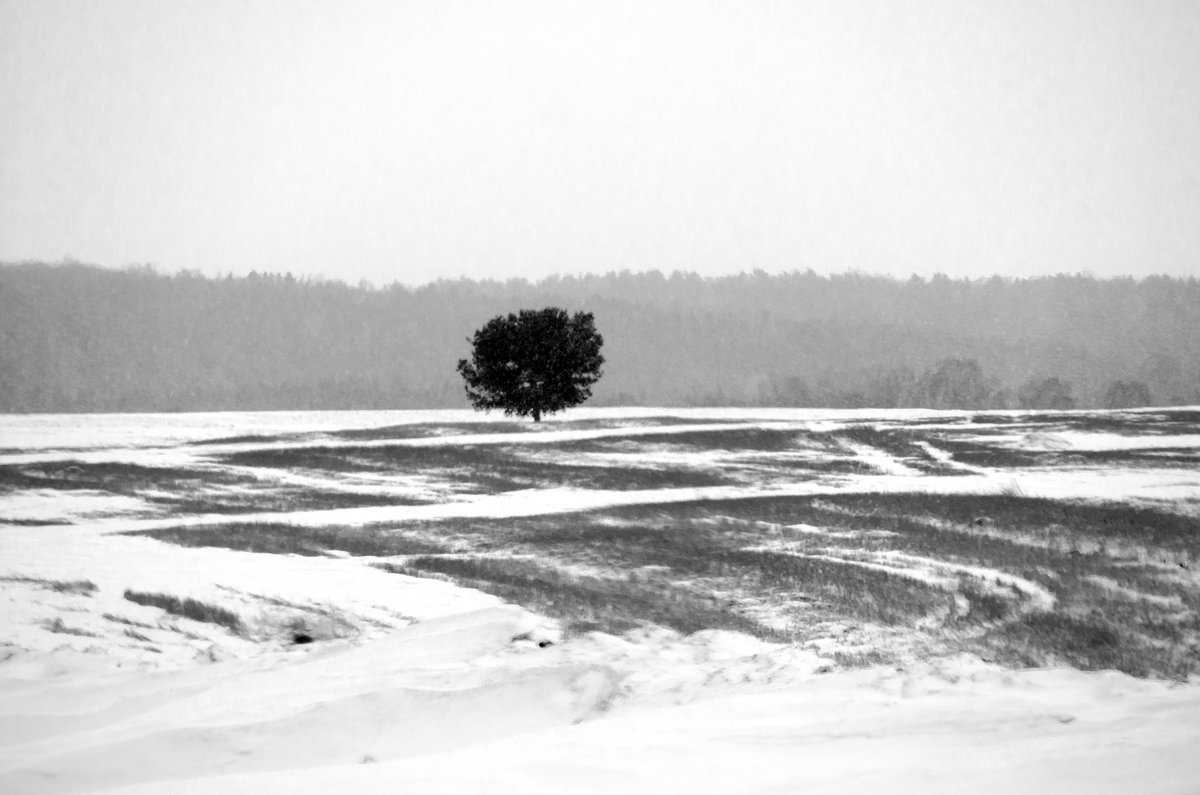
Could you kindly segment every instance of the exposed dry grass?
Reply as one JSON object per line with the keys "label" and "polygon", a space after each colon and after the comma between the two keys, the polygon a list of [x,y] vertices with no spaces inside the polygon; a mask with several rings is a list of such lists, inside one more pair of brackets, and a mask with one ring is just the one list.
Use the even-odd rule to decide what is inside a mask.
{"label": "exposed dry grass", "polygon": [[180,598],[172,595],[155,592],[139,592],[127,589],[124,593],[124,598],[129,601],[146,606],[158,607],[171,614],[197,621],[223,626],[235,633],[240,633],[243,629],[242,621],[236,614],[224,608],[206,603],[190,598]]}
{"label": "exposed dry grass", "polygon": [[[336,549],[354,555],[405,558],[384,567],[404,573],[451,579],[565,620],[572,630],[621,630],[652,622],[687,632],[709,628],[737,629],[764,637],[804,639],[808,627],[867,622],[913,632],[1023,666],[1059,660],[1082,668],[1113,667],[1140,675],[1185,676],[1200,659],[1200,590],[1194,573],[1200,562],[1200,518],[1137,507],[1039,499],[1012,490],[986,496],[850,493],[829,496],[719,500],[516,519],[450,519],[371,528],[305,527],[269,522],[170,528],[140,534],[185,546],[213,546],[275,554],[319,555]],[[514,422],[365,429],[333,434],[349,440],[466,433],[509,433],[504,445],[337,447],[295,435],[293,449],[248,451],[223,458],[241,466],[427,476],[469,494],[558,486],[600,489],[643,489],[731,484],[753,479],[804,480],[867,472],[845,441],[874,447],[929,475],[963,474],[932,457],[922,441],[949,452],[958,462],[993,468],[1076,466],[1195,466],[1197,451],[1084,453],[1026,450],[1015,446],[1023,432],[1089,431],[1142,434],[1200,433],[1200,412],[1162,410],[1150,413],[997,415],[851,426],[828,432],[737,428],[677,434],[662,432],[532,446],[522,443],[537,428]],[[123,495],[150,488],[175,494],[155,497],[161,506],[186,511],[292,510],[401,502],[394,499],[288,487],[210,468],[156,468],[69,464],[0,468],[0,488],[96,488]],[[649,446],[732,458],[724,471],[678,465],[620,467],[588,465],[587,452],[634,454]],[[162,594],[128,595],[181,615],[239,628],[238,616],[213,606]],[[888,648],[848,652],[847,663],[890,660]],[[597,421],[562,425],[563,429],[655,424],[651,421]],[[1054,595],[1051,612],[1038,611],[1035,586]],[[944,565],[937,576],[921,576],[921,562]],[[61,584],[66,592],[90,593],[81,582]],[[313,636],[311,626],[297,624],[292,635]],[[977,567],[997,577],[966,575],[966,567]],[[1010,586],[1014,577],[1027,581],[1028,591]],[[904,566],[878,566],[903,557]]]}
{"label": "exposed dry grass", "polygon": [[532,610],[561,619],[572,633],[596,630],[618,633],[650,622],[686,633],[707,629],[728,629],[778,639],[780,634],[720,604],[710,596],[648,582],[637,582],[622,578],[604,578],[575,575],[527,560],[511,558],[471,558],[422,556],[413,558],[403,565],[381,564],[383,570],[418,576],[429,573],[445,575],[463,584],[480,589]]}
{"label": "exposed dry grass", "polygon": [[19,576],[0,576],[0,582],[16,582],[28,584],[61,593],[69,593],[87,596],[91,596],[99,587],[91,580],[73,580],[69,581]]}
{"label": "exposed dry grass", "polygon": [[727,429],[717,429],[656,433],[640,432],[636,435],[604,437],[593,439],[565,440],[542,445],[547,449],[576,453],[587,452],[603,453],[628,452],[630,445],[677,448],[679,452],[694,452],[708,450],[736,453],[745,452],[776,452],[794,449],[807,435],[803,431],[759,428],[732,427]]}
{"label": "exposed dry grass", "polygon": [[313,446],[282,450],[250,451],[226,456],[227,461],[238,465],[277,468],[298,468],[338,473],[366,471],[418,475],[454,483],[459,491],[471,493],[495,493],[523,489],[566,486],[613,490],[720,485],[734,482],[721,474],[689,468],[670,468],[593,466],[528,457],[528,450],[504,445],[454,445],[427,447],[397,445],[381,447],[351,447]]}
{"label": "exposed dry grass", "polygon": [[405,424],[372,428],[351,429],[338,431],[328,434],[334,438],[352,440],[382,440],[477,434],[521,433],[533,430],[530,424],[511,421],[496,421],[473,423],[431,423]]}
{"label": "exposed dry grass", "polygon": [[122,624],[131,627],[150,629],[156,628],[152,625],[122,616],[120,616],[110,613],[103,613],[102,617],[107,620],[116,623]]}
{"label": "exposed dry grass", "polygon": [[[1013,495],[848,494],[839,496],[742,499],[622,508],[581,515],[478,520],[458,519],[407,525],[423,537],[453,537],[460,548],[536,556],[542,566],[584,566],[619,577],[638,572],[638,588],[607,590],[613,615],[637,616],[645,586],[686,599],[702,593],[724,593],[722,609],[733,613],[755,604],[801,604],[791,615],[801,638],[804,626],[831,619],[875,622],[899,627],[936,626],[962,646],[1013,662],[1038,665],[1051,658],[1082,667],[1115,666],[1130,673],[1177,676],[1200,660],[1200,593],[1181,566],[1194,566],[1200,547],[1200,519],[1132,506],[1072,503]],[[1054,620],[1036,618],[1036,606],[1021,590],[960,574],[948,585],[858,565],[890,551],[960,566],[976,567],[1029,581],[1054,595]],[[429,568],[510,599],[513,585],[487,585],[494,568],[528,565],[490,562],[469,573],[465,562],[433,559],[413,567]],[[542,573],[537,576],[544,601],[571,579]],[[1104,634],[1086,635],[1088,626],[1106,628],[1121,639],[1122,654],[1105,651]],[[775,631],[762,624],[756,632],[769,637]]]}
{"label": "exposed dry grass", "polygon": [[42,622],[41,626],[48,631],[59,634],[64,634],[83,637],[91,637],[96,638],[101,637],[99,634],[86,630],[65,625],[63,621],[59,616],[53,619],[47,620]]}
{"label": "exposed dry grass", "polygon": [[121,462],[107,462],[95,463],[72,460],[45,463],[14,465],[0,465],[0,487],[28,489],[97,490],[124,495],[134,495],[143,490],[177,491],[183,493],[211,484],[253,483],[254,479],[209,467],[154,467]]}
{"label": "exposed dry grass", "polygon": [[234,514],[318,510],[395,505],[410,505],[427,504],[430,500],[391,494],[372,494],[330,489],[285,487],[272,483],[263,483],[237,492],[196,492],[171,495],[154,494],[142,497],[145,501],[175,513],[206,514]]}
{"label": "exposed dry grass", "polygon": [[894,654],[881,650],[873,649],[847,651],[843,650],[835,650],[830,656],[839,667],[854,669],[886,665],[895,665],[900,661]]}
{"label": "exposed dry grass", "polygon": [[441,553],[447,550],[445,546],[407,534],[375,528],[345,527],[311,527],[281,523],[233,522],[221,524],[158,529],[129,533],[188,547],[213,547],[271,554],[292,554],[316,557],[334,549],[357,556],[385,556]]}

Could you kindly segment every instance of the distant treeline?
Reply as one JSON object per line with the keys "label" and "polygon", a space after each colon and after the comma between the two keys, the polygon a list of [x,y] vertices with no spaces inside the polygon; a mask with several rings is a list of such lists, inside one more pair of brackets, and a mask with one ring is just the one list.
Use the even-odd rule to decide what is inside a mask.
{"label": "distant treeline", "polygon": [[605,375],[594,389],[593,405],[746,405],[843,407],[1056,408],[1200,404],[1200,282],[1193,278],[1100,279],[1066,275],[1029,279],[896,279],[856,274],[821,276],[810,271],[771,276],[761,272],[708,280],[692,274],[629,273],[505,282],[443,281],[418,288],[360,286],[267,273],[214,279],[186,272],[168,276],[148,268],[113,270],[76,264],[0,264],[0,412],[405,408],[466,407],[456,367],[474,330],[496,314],[551,305],[593,312],[605,342]]}

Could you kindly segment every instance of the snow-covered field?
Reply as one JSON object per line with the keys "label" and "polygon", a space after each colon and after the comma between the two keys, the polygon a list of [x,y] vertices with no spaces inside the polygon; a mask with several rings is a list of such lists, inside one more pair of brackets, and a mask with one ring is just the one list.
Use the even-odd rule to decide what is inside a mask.
{"label": "snow-covered field", "polygon": [[[1200,410],[1093,413],[647,409],[574,411],[535,426],[464,412],[353,412],[0,417],[0,792],[801,792],[1200,792],[1200,687],[1185,680],[1200,656]],[[158,597],[197,600],[191,613]]]}

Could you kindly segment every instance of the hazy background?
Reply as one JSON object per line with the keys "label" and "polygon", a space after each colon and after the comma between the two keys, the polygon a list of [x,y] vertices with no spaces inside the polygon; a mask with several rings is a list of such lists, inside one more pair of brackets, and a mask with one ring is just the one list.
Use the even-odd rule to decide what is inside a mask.
{"label": "hazy background", "polygon": [[76,258],[114,267],[140,262],[213,274],[256,270],[416,284],[443,277],[507,278],[628,269],[690,270],[706,276],[755,269],[977,275],[1200,273],[1200,2],[696,2],[185,2],[0,0],[0,260]]}
{"label": "hazy background", "polygon": [[1165,277],[1105,279],[1071,275],[1022,279],[906,279],[799,272],[702,278],[693,274],[649,272],[506,281],[449,280],[414,288],[397,285],[381,288],[280,275],[208,278],[186,272],[170,275],[149,270],[30,263],[0,267],[0,412],[461,408],[467,404],[455,362],[470,355],[470,337],[488,318],[524,307],[554,306],[592,312],[604,342],[605,366],[590,405],[995,408],[1052,409],[1200,405],[1200,280]]}

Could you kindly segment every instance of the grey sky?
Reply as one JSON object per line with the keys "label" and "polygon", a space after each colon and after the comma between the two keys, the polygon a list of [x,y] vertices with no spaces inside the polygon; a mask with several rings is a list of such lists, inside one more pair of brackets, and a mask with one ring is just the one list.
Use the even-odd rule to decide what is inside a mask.
{"label": "grey sky", "polygon": [[410,284],[459,275],[499,278],[628,269],[694,270],[706,276],[751,269],[971,275],[1073,272],[1200,275],[1200,3],[1146,1],[816,2],[301,2],[0,0],[0,260],[73,258],[108,265],[151,262],[163,268],[242,273],[253,269]]}

